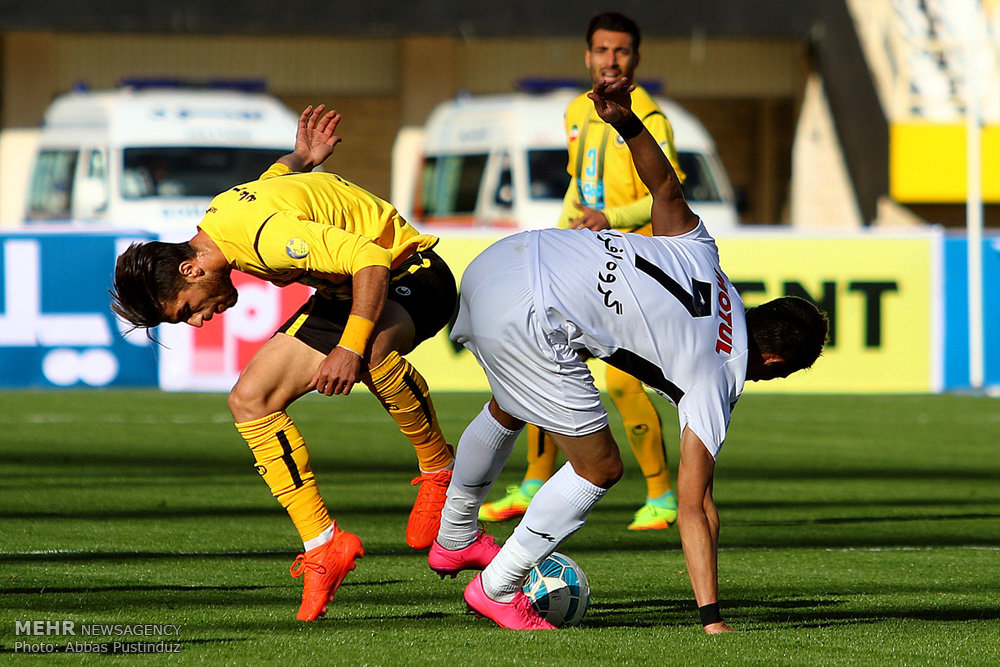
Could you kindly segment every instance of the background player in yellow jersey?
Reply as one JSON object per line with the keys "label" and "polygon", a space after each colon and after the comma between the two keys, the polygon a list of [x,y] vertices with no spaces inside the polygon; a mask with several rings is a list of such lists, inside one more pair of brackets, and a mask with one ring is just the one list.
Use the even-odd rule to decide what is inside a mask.
{"label": "background player in yellow jersey", "polygon": [[253,451],[256,469],[289,514],[303,541],[304,551],[291,567],[293,576],[306,575],[299,620],[314,620],[325,613],[327,604],[363,552],[360,539],[335,525],[317,488],[304,440],[285,410],[296,399],[313,390],[328,395],[349,393],[356,382],[363,382],[381,402],[417,451],[421,474],[412,483],[421,485],[406,530],[407,543],[416,550],[429,547],[436,535],[455,457],[443,436],[423,377],[401,356],[441,329],[453,314],[457,298],[454,278],[445,263],[431,250],[438,238],[420,233],[401,218],[391,205],[334,174],[309,171],[326,159],[340,139],[333,134],[341,116],[320,106],[301,113],[294,151],[278,160],[259,180],[236,186],[214,198],[195,236],[185,243],[135,243],[117,260],[112,309],[138,328],[181,322],[197,327],[236,304],[237,293],[229,274],[235,269],[282,286],[296,282],[316,287],[316,293],[256,353],[229,394],[229,406],[239,431]]}
{"label": "background player in yellow jersey", "polygon": [[[648,234],[652,198],[639,177],[628,148],[611,126],[601,120],[585,92],[570,102],[565,115],[569,157],[568,170],[572,178],[566,194],[558,226],[599,230],[612,228]],[[677,511],[658,414],[639,380],[611,366],[606,366],[606,386],[612,400],[622,416],[628,440],[647,482],[647,501],[636,513],[629,529],[666,529],[676,521]],[[634,21],[618,12],[595,15],[587,26],[585,62],[594,84],[603,81],[611,82],[623,76],[632,79],[639,60],[640,31]],[[557,452],[549,437],[534,426],[527,426],[528,467],[522,484],[508,487],[506,497],[480,507],[479,520],[500,521],[523,515],[533,495],[552,474]],[[685,176],[679,167],[670,124],[649,93],[637,85],[632,95],[632,108],[662,148],[682,182]]]}

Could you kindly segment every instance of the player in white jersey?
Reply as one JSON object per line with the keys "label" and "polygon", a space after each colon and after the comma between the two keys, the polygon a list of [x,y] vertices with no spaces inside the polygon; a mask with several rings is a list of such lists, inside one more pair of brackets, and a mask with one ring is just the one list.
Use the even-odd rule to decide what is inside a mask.
{"label": "player in white jersey", "polygon": [[[452,336],[490,364],[483,364],[498,403],[547,431],[584,435],[607,425],[607,416],[587,367],[580,362],[579,351],[598,358],[642,380],[679,407],[682,427],[689,424],[714,455],[721,444],[730,409],[742,390],[746,369],[746,332],[741,299],[719,266],[717,248],[701,223],[692,231],[681,236],[652,238],[612,231],[541,230],[508,237],[488,248],[467,270],[463,283],[463,307]],[[565,394],[570,404],[537,400]],[[554,349],[566,356],[551,359]],[[505,335],[478,335],[483,331]]]}
{"label": "player in white jersey", "polygon": [[[677,481],[679,527],[687,568],[706,633],[729,631],[718,609],[717,560],[719,517],[711,494],[715,461],[726,435],[730,416],[747,380],[769,380],[811,366],[822,350],[827,334],[826,317],[806,300],[784,297],[747,311],[721,266],[714,241],[685,201],[676,174],[648,131],[630,110],[631,81],[624,77],[612,83],[598,82],[590,95],[600,116],[618,131],[632,152],[639,175],[652,194],[652,238],[628,234],[554,229],[521,233],[499,241],[475,259],[463,275],[460,313],[451,337],[474,352],[490,381],[493,398],[463,433],[437,539],[427,559],[431,568],[443,576],[465,569],[484,569],[465,589],[465,602],[475,611],[510,629],[552,629],[531,607],[520,588],[528,572],[585,522],[588,512],[622,474],[622,463],[600,397],[583,357],[596,356],[660,391],[677,406],[681,429],[680,458]],[[478,510],[512,450],[515,439],[527,421],[549,432],[568,462],[541,487],[503,549],[476,528]]]}

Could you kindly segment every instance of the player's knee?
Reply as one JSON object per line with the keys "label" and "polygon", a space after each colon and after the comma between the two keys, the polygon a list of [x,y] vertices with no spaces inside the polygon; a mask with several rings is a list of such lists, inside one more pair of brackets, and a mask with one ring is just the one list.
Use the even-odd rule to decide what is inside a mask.
{"label": "player's knee", "polygon": [[269,400],[268,395],[254,387],[249,383],[238,381],[229,394],[227,401],[230,412],[237,423],[259,419],[275,412],[281,411],[285,407]]}
{"label": "player's knee", "polygon": [[693,496],[689,494],[679,493],[677,499],[679,516],[700,516],[706,512],[706,499]]}
{"label": "player's knee", "polygon": [[378,366],[394,352],[404,356],[414,348],[415,328],[411,318],[403,309],[393,302],[389,301],[370,342],[368,363],[370,367]]}
{"label": "player's knee", "polygon": [[596,486],[606,489],[611,487],[621,479],[624,469],[620,457],[610,457],[610,456],[581,467],[583,469],[577,469],[577,474]]}
{"label": "player's knee", "polygon": [[238,382],[231,390],[228,396],[227,401],[228,406],[231,413],[236,422],[243,422],[252,420],[254,418],[248,416],[251,410],[250,405],[251,401],[245,390],[242,389]]}
{"label": "player's knee", "polygon": [[405,336],[394,335],[393,332],[381,331],[374,337],[367,352],[367,363],[369,369],[377,368],[395,354],[401,357],[412,350],[412,336],[408,341]]}
{"label": "player's knee", "polygon": [[620,457],[616,457],[613,461],[609,462],[606,469],[606,477],[603,484],[599,484],[604,488],[609,488],[619,481],[623,475],[624,471],[623,465]]}

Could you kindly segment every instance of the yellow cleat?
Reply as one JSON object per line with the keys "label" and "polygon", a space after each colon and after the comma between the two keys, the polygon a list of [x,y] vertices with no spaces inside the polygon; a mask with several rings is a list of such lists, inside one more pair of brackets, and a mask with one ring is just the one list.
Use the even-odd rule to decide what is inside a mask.
{"label": "yellow cleat", "polygon": [[[521,516],[525,513],[534,494],[542,484],[525,482],[524,485],[511,485],[506,488],[507,495],[495,502],[482,505],[479,510],[478,519],[485,522],[500,522]],[[525,484],[533,488],[531,495],[526,494],[522,488]]]}
{"label": "yellow cleat", "polygon": [[628,530],[658,530],[670,528],[677,521],[677,506],[676,497],[673,491],[669,491],[658,498],[649,500],[635,513],[632,523],[628,526]]}

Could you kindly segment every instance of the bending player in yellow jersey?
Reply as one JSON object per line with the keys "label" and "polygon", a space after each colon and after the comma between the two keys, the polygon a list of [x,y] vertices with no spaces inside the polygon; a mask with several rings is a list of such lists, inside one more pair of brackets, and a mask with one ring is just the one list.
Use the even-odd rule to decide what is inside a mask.
{"label": "bending player in yellow jersey", "polygon": [[[558,226],[599,230],[613,228],[648,235],[652,198],[640,179],[627,146],[614,129],[597,115],[592,102],[585,92],[569,103],[565,117],[569,153],[568,170],[572,178],[566,194]],[[629,526],[633,530],[669,528],[676,520],[677,511],[658,414],[639,380],[611,366],[606,366],[606,387],[613,402],[622,416],[628,441],[647,481],[647,498]],[[596,15],[589,23],[586,36],[589,47],[584,58],[594,85],[603,80],[610,82],[624,75],[632,79],[639,57],[640,32],[637,25],[627,17],[614,12]],[[530,424],[527,429],[528,449],[528,468],[521,485],[508,487],[506,497],[480,507],[479,520],[500,521],[523,515],[533,495],[552,474],[557,452],[549,437]],[[684,174],[679,168],[670,124],[656,103],[645,90],[637,86],[632,95],[632,108],[662,148],[683,182]]]}
{"label": "bending player in yellow jersey", "polygon": [[302,112],[294,151],[281,158],[256,181],[237,186],[214,197],[196,235],[186,243],[151,242],[131,245],[117,260],[112,309],[138,328],[181,322],[197,327],[236,304],[237,293],[229,274],[235,269],[282,286],[296,282],[316,287],[316,293],[257,351],[229,395],[229,406],[238,429],[252,450],[257,470],[289,514],[303,541],[304,551],[291,567],[293,576],[306,575],[299,620],[314,620],[324,614],[337,589],[363,552],[359,537],[341,530],[331,519],[317,486],[302,435],[285,411],[289,404],[313,389],[325,395],[348,394],[356,382],[363,382],[380,401],[415,448],[421,473],[412,483],[421,485],[407,526],[406,540],[415,550],[429,547],[436,535],[455,457],[443,437],[424,379],[402,356],[446,325],[456,307],[456,283],[446,264],[432,250],[438,238],[420,233],[401,218],[391,205],[334,174],[309,171],[329,157],[340,138],[333,134],[341,116],[333,111],[324,115],[322,106]]}

